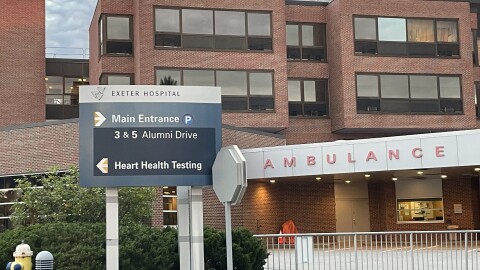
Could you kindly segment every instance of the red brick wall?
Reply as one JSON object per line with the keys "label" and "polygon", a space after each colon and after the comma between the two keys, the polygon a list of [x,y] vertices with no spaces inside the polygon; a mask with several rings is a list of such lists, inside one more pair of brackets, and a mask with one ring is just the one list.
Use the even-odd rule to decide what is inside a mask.
{"label": "red brick wall", "polygon": [[[372,1],[336,0],[327,7],[327,20],[329,24],[327,35],[329,52],[330,74],[335,74],[330,81],[332,132],[346,128],[402,128],[423,127],[427,129],[442,129],[446,127],[450,129],[462,129],[475,128],[476,124],[473,99],[464,98],[464,115],[449,116],[417,115],[413,117],[409,115],[399,115],[357,114],[356,105],[355,72],[361,72],[425,74],[462,74],[462,88],[464,97],[473,97],[473,72],[471,56],[472,47],[471,42],[470,12],[469,3],[463,2],[401,1],[393,5],[388,2]],[[460,59],[411,58],[407,57],[382,57],[354,56],[353,19],[353,14],[360,15],[407,17],[444,18],[451,18],[459,20]]]}
{"label": "red brick wall", "polygon": [[[241,148],[249,148],[275,146],[285,145],[285,139],[280,136],[276,136],[262,132],[239,128],[231,127],[224,127],[222,130],[222,142],[224,146],[232,145],[234,144]],[[204,208],[204,221],[206,225],[221,229],[224,228],[224,207],[218,200],[211,186],[203,188]],[[157,188],[157,198],[153,206],[152,226],[159,227],[163,226],[163,202],[161,188]],[[244,212],[242,211],[243,207],[243,202],[242,205],[232,207],[232,224],[237,227],[246,226],[243,222]]]}
{"label": "red brick wall", "polygon": [[0,175],[4,175],[34,172],[45,172],[55,166],[59,169],[67,169],[72,166],[78,166],[79,145],[78,138],[78,121],[74,120],[69,120],[65,121],[60,121],[9,128],[0,129],[0,160]]}
{"label": "red brick wall", "polygon": [[[133,4],[132,0],[98,0],[96,8],[90,25],[89,36],[89,52],[90,56],[89,65],[90,72],[89,79],[91,85],[99,84],[100,76],[104,73],[125,73],[134,74],[134,60],[133,56],[121,56],[123,57],[116,56],[100,57],[99,44],[99,28],[98,28],[100,16],[103,14],[112,14],[133,15]],[[136,49],[135,44],[136,36],[133,37],[134,43],[134,55],[136,54],[135,49]],[[134,35],[138,31],[133,31]],[[132,23],[135,25],[135,19]]]}
{"label": "red brick wall", "polygon": [[[220,2],[211,0],[199,2],[185,1],[164,1],[156,0],[137,2],[132,6],[126,4],[120,8],[114,9],[112,4],[104,0],[98,4],[102,7],[97,8],[91,27],[90,34],[91,41],[90,50],[91,55],[98,55],[98,13],[134,13],[134,50],[135,54],[133,62],[123,57],[117,57],[115,61],[110,59],[111,57],[103,57],[100,61],[91,58],[91,83],[97,83],[100,73],[117,72],[135,72],[135,84],[155,84],[154,67],[183,68],[227,69],[250,70],[274,70],[274,78],[275,113],[248,113],[248,117],[244,117],[245,113],[225,113],[222,121],[226,124],[243,127],[286,127],[288,123],[288,116],[286,77],[287,68],[285,57],[285,17],[284,0],[261,2],[251,0],[235,1],[224,1]],[[273,52],[215,52],[188,50],[170,50],[154,49],[154,10],[153,5],[160,6],[211,8],[272,11]]]}
{"label": "red brick wall", "polygon": [[13,1],[1,0],[0,5],[0,107],[0,126],[5,126],[25,123],[40,122],[45,120],[45,8],[45,2],[24,0]]}

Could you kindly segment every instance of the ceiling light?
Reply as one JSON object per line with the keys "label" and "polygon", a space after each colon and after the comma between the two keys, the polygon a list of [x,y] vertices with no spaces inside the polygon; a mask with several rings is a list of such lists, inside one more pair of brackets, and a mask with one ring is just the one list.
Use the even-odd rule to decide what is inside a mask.
{"label": "ceiling light", "polygon": [[277,181],[273,179],[269,181],[271,182],[269,183],[273,183],[272,184],[276,182]]}
{"label": "ceiling light", "polygon": [[321,177],[317,177],[315,178],[317,181],[321,180]]}
{"label": "ceiling light", "polygon": [[372,176],[369,174],[365,174],[366,179],[367,178],[370,178]]}
{"label": "ceiling light", "polygon": [[346,181],[344,182],[348,184],[352,182],[350,180],[346,180]]}
{"label": "ceiling light", "polygon": [[475,168],[474,171],[476,172],[480,172],[480,168]]}
{"label": "ceiling light", "polygon": [[164,189],[170,188],[167,186],[163,186]]}
{"label": "ceiling light", "polygon": [[82,81],[81,77],[80,79],[79,77],[78,81]]}
{"label": "ceiling light", "polygon": [[442,174],[441,177],[442,179],[446,179],[448,176],[446,174]]}
{"label": "ceiling light", "polygon": [[48,81],[48,77],[45,77],[45,81]]}
{"label": "ceiling light", "polygon": [[419,175],[423,175],[425,173],[422,171],[417,171],[418,176]]}
{"label": "ceiling light", "polygon": [[395,177],[392,178],[393,181],[397,181],[399,179]]}

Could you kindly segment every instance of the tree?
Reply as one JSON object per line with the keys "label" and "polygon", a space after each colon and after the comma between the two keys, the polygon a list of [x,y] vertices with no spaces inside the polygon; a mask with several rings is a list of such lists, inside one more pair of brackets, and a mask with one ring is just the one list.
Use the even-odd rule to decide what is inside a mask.
{"label": "tree", "polygon": [[170,76],[166,76],[160,80],[160,85],[177,85],[177,81],[175,80]]}
{"label": "tree", "polygon": [[[40,223],[65,222],[83,222],[88,223],[101,222],[105,222],[105,192],[103,188],[83,188],[79,186],[79,172],[77,168],[72,168],[64,173],[58,172],[54,169],[46,174],[33,177],[24,177],[16,180],[20,195],[16,203],[12,206],[13,210],[12,219],[14,225],[28,225]],[[152,204],[155,194],[153,188],[121,188],[119,191],[119,223],[124,224],[137,223],[150,224],[152,212]]]}

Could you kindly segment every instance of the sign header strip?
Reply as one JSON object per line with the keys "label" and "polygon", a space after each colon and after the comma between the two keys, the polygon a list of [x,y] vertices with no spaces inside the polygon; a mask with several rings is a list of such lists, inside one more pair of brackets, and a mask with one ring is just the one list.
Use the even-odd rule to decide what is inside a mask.
{"label": "sign header strip", "polygon": [[87,86],[80,86],[80,103],[106,103],[129,102],[149,102],[172,103],[208,103],[221,104],[221,87],[189,86],[155,85],[89,85]]}

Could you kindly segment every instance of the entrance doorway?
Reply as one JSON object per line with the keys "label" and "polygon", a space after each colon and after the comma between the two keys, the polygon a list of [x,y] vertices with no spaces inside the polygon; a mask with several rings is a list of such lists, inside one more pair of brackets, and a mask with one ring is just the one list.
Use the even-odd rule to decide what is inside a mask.
{"label": "entrance doorway", "polygon": [[370,219],[368,193],[368,184],[365,182],[348,183],[342,182],[337,182],[335,185],[335,196],[336,232],[366,232],[370,231]]}
{"label": "entrance doorway", "polygon": [[340,199],[336,201],[336,232],[365,232],[370,231],[370,227],[369,204],[368,199]]}

